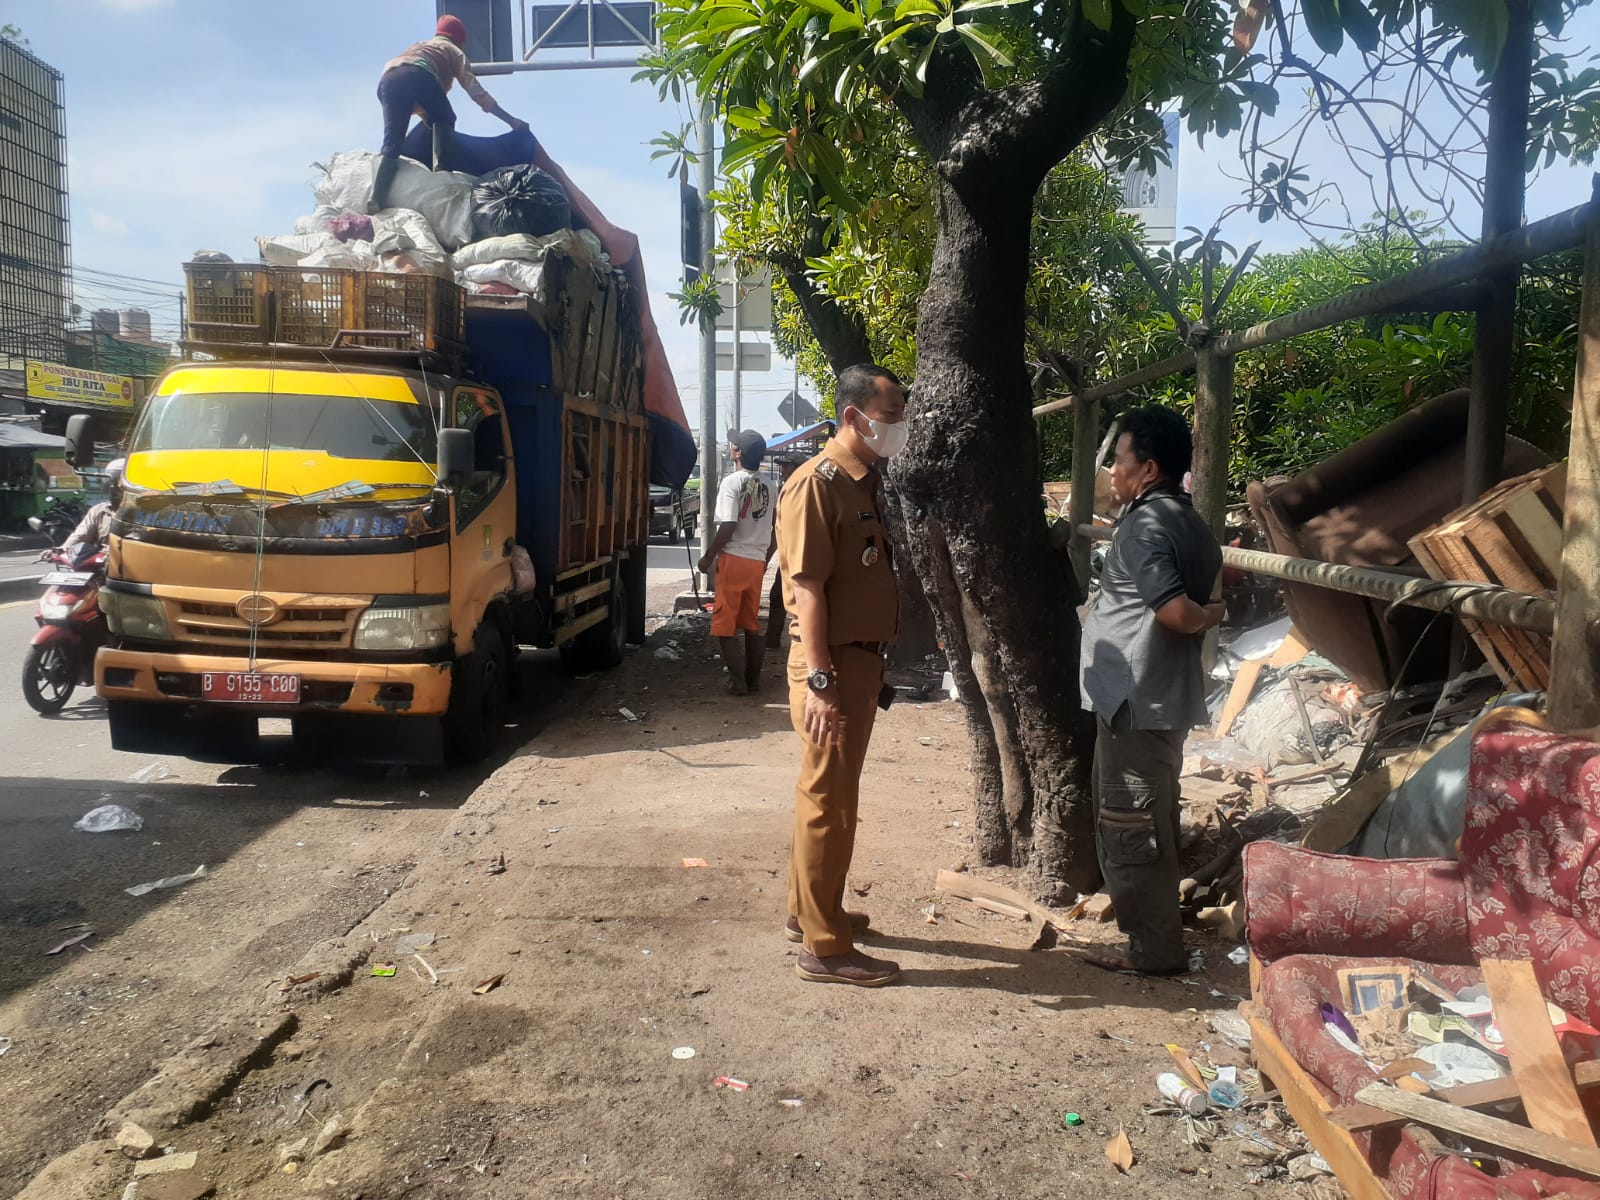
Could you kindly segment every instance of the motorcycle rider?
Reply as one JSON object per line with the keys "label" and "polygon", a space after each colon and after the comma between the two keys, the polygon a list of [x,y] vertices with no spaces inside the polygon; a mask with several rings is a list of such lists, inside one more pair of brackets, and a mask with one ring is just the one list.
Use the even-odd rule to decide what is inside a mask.
{"label": "motorcycle rider", "polygon": [[107,465],[105,474],[107,498],[91,507],[63,544],[60,551],[75,563],[80,563],[93,555],[108,544],[112,520],[122,501],[124,492],[122,480],[125,459],[119,458]]}

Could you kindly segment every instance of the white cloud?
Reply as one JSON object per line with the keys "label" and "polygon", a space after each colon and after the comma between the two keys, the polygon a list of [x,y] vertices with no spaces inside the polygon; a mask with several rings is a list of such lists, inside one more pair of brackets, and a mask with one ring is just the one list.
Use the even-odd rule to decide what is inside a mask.
{"label": "white cloud", "polygon": [[123,238],[130,232],[130,227],[124,222],[107,214],[98,212],[91,215],[90,224],[95,231],[111,238]]}

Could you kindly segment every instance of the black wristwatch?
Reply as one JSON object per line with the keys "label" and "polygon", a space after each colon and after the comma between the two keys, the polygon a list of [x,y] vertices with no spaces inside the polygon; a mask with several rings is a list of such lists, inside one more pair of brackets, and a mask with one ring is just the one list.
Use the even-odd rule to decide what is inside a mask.
{"label": "black wristwatch", "polygon": [[816,670],[809,673],[808,684],[811,690],[821,693],[837,687],[838,675],[832,670]]}

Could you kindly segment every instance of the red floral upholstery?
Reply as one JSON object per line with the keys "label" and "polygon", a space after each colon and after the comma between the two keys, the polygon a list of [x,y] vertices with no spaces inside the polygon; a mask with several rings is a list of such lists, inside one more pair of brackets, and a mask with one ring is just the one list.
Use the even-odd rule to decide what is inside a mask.
{"label": "red floral upholstery", "polygon": [[1600,1019],[1600,796],[1600,744],[1554,733],[1512,709],[1503,720],[1486,720],[1474,738],[1461,854],[1467,891],[1467,916],[1474,956],[1531,960],[1546,996],[1591,1024]]}
{"label": "red floral upholstery", "polygon": [[1290,954],[1335,954],[1350,957],[1402,955],[1444,963],[1472,964],[1465,895],[1458,863],[1445,859],[1371,860],[1317,852],[1260,840],[1244,849],[1244,906],[1248,942],[1257,957],[1265,963]]}
{"label": "red floral upholstery", "polygon": [[[1527,711],[1503,710],[1480,725],[1474,737],[1460,866],[1447,860],[1365,860],[1258,841],[1244,850],[1247,941],[1263,966],[1258,986],[1259,1007],[1288,1049],[1331,1103],[1347,1102],[1375,1076],[1362,1059],[1340,1048],[1322,1026],[1320,1005],[1339,1002],[1336,972],[1346,966],[1412,960],[1457,989],[1482,979],[1472,964],[1488,956],[1531,959],[1544,989],[1556,1002],[1594,1023],[1600,1016],[1600,744],[1552,733]],[[1577,1200],[1600,1200],[1600,1183],[1554,1177],[1541,1169],[1504,1160],[1504,1174],[1493,1179],[1456,1156],[1435,1157],[1399,1128],[1356,1136],[1375,1171],[1399,1200],[1524,1200],[1561,1195]]]}

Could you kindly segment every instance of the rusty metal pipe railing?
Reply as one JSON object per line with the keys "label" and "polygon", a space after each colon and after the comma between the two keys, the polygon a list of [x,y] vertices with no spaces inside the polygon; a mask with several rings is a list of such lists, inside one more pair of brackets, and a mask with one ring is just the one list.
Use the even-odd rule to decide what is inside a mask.
{"label": "rusty metal pipe railing", "polygon": [[[1223,560],[1226,565],[1275,578],[1474,619],[1548,635],[1554,632],[1555,602],[1551,596],[1534,596],[1489,584],[1455,581],[1440,582],[1382,569],[1334,564],[1265,552],[1222,547]],[[1093,540],[1108,540],[1113,533],[1109,527],[1086,525],[1077,527],[1078,535]]]}

